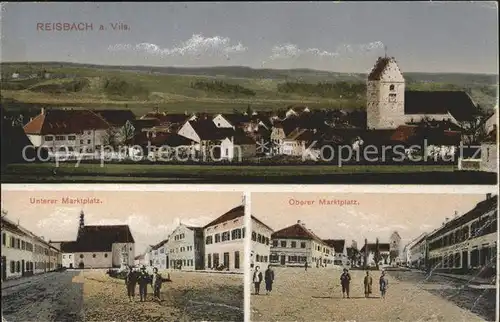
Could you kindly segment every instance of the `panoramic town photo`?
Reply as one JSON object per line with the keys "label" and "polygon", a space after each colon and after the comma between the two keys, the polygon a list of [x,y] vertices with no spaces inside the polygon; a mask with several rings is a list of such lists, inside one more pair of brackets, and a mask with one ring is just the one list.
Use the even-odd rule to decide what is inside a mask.
{"label": "panoramic town photo", "polygon": [[1,38],[1,170],[3,183],[79,182],[180,183],[306,183],[497,184],[498,54],[498,8],[494,2],[332,3],[176,3],[2,3]]}
{"label": "panoramic town photo", "polygon": [[2,321],[244,321],[244,307],[244,207],[242,193],[127,191],[24,191],[2,190],[1,235],[2,239],[1,286]]}
{"label": "panoramic town photo", "polygon": [[496,321],[497,286],[498,195],[494,193],[475,194],[355,193],[252,193],[251,200],[252,231],[251,256],[251,321]]}

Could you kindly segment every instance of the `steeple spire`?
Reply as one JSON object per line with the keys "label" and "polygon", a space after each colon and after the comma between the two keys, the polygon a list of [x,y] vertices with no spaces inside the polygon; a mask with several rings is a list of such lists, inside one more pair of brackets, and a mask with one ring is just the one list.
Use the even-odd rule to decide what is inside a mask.
{"label": "steeple spire", "polygon": [[81,235],[83,231],[85,225],[84,220],[84,214],[83,210],[81,210],[80,215],[79,225],[78,232],[78,236],[77,238],[81,237]]}

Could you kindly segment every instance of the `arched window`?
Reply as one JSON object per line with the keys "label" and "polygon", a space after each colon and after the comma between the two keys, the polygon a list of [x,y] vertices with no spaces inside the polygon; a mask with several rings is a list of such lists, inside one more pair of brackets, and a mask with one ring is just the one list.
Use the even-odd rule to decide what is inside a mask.
{"label": "arched window", "polygon": [[392,91],[396,88],[395,87],[392,83],[389,88],[391,92]]}
{"label": "arched window", "polygon": [[84,255],[82,254],[80,254],[80,258],[84,258]]}
{"label": "arched window", "polygon": [[96,256],[96,254],[93,254],[93,258],[97,257]]}

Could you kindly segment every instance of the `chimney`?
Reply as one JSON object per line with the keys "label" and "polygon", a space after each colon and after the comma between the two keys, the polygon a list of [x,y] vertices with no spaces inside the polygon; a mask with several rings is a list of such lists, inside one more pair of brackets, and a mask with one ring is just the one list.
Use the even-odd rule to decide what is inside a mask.
{"label": "chimney", "polygon": [[491,193],[487,193],[486,196],[486,200],[487,200],[491,199],[492,195]]}
{"label": "chimney", "polygon": [[297,224],[301,224],[301,220],[297,220]]}
{"label": "chimney", "polygon": [[458,217],[458,211],[455,210],[454,214],[454,218]]}
{"label": "chimney", "polygon": [[45,108],[42,107],[41,110],[40,114],[43,115],[45,114]]}

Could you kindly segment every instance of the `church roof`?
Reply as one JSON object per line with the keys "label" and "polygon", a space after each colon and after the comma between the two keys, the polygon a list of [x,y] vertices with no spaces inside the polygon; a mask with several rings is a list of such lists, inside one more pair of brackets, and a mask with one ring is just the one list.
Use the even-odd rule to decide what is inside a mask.
{"label": "church roof", "polygon": [[112,245],[116,243],[135,243],[135,242],[128,225],[97,225],[95,226],[84,226],[79,235],[76,241],[64,242],[61,243],[61,251],[64,253],[87,252],[112,252]]}
{"label": "church roof", "polygon": [[336,253],[342,253],[344,249],[345,244],[345,240],[343,239],[328,239],[323,241],[325,242],[325,243],[334,249]]}
{"label": "church roof", "polygon": [[449,112],[456,120],[461,121],[470,120],[472,116],[478,114],[478,109],[468,94],[463,91],[405,91],[404,108],[405,115],[420,114],[438,114],[443,115]]}

